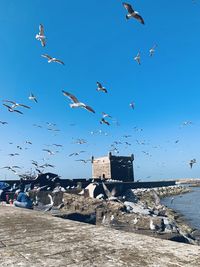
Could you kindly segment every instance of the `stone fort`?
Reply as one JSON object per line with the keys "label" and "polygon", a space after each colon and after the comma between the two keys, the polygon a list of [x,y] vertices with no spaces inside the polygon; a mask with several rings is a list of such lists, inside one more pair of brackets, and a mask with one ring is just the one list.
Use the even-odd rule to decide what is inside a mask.
{"label": "stone fort", "polygon": [[125,182],[133,182],[134,180],[134,176],[133,165],[134,155],[128,156],[118,156],[112,155],[111,151],[107,156],[96,158],[95,159],[92,155],[92,178],[97,179],[105,179],[119,180]]}

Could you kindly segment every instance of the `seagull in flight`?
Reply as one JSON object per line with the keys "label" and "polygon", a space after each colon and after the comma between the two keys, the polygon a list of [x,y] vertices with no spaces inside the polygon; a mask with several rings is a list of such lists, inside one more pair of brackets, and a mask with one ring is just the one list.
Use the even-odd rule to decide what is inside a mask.
{"label": "seagull in flight", "polygon": [[16,153],[9,153],[11,154],[7,154],[12,157],[20,154]]}
{"label": "seagull in flight", "polygon": [[36,98],[36,96],[32,95],[34,94],[32,92],[28,98],[30,100],[32,100],[36,102],[37,104],[38,102]]}
{"label": "seagull in flight", "polygon": [[4,125],[9,123],[5,121],[0,121],[1,124]]}
{"label": "seagull in flight", "polygon": [[130,4],[124,2],[122,3],[125,8],[128,12],[128,14],[126,16],[127,21],[128,19],[133,18],[137,19],[140,23],[145,24],[143,19],[136,10],[135,12],[134,10]]}
{"label": "seagull in flight", "polygon": [[0,168],[3,169],[12,170],[16,168],[21,169],[21,167],[17,166],[7,166]]}
{"label": "seagull in flight", "polygon": [[35,38],[40,41],[42,46],[45,47],[46,43],[46,36],[44,34],[44,27],[41,23],[39,26],[39,32],[40,33],[36,34]]}
{"label": "seagull in flight", "polygon": [[66,92],[67,91],[62,90],[63,95],[68,97],[73,103],[70,104],[71,109],[72,108],[76,108],[80,107],[85,109],[91,112],[95,113],[95,111],[89,106],[79,101],[75,96],[70,93]]}
{"label": "seagull in flight", "polygon": [[80,152],[76,152],[69,154],[69,157],[73,156],[77,156],[81,153],[84,153],[86,151],[78,151]]}
{"label": "seagull in flight", "polygon": [[140,52],[138,52],[138,53],[134,58],[135,61],[140,65],[141,65],[141,61]]}
{"label": "seagull in flight", "polygon": [[43,151],[45,151],[50,155],[54,155],[55,153],[48,149],[43,149]]}
{"label": "seagull in flight", "polygon": [[26,105],[22,104],[12,101],[8,100],[4,100],[4,102],[11,103],[11,105],[12,103],[11,108],[14,109],[17,107],[23,107],[28,109],[32,108]]}
{"label": "seagull in flight", "polygon": [[153,55],[155,51],[156,46],[157,47],[156,43],[149,51],[150,52],[150,56],[154,56]]}
{"label": "seagull in flight", "polygon": [[104,88],[100,82],[97,82],[97,89],[95,90],[100,91],[102,91],[106,93],[107,93],[107,89],[105,87]]}
{"label": "seagull in flight", "polygon": [[88,159],[90,160],[81,159],[79,159],[75,161],[79,161],[85,163],[87,163],[92,160]]}
{"label": "seagull in flight", "polygon": [[60,60],[55,58],[56,57],[52,57],[47,54],[42,54],[41,56],[48,59],[48,63],[55,62],[60,64],[65,65],[63,61]]}
{"label": "seagull in flight", "polygon": [[109,126],[111,124],[103,118],[102,118],[100,122],[101,124],[105,124]]}
{"label": "seagull in flight", "polygon": [[8,111],[11,112],[16,112],[22,114],[23,114],[21,111],[17,110],[6,104],[2,104],[6,107],[7,107]]}
{"label": "seagull in flight", "polygon": [[104,112],[102,112],[103,118],[110,117],[108,118],[112,118],[113,117],[108,114]]}
{"label": "seagull in flight", "polygon": [[135,106],[134,102],[132,102],[128,105],[133,109],[135,108]]}
{"label": "seagull in flight", "polygon": [[192,169],[194,163],[196,163],[196,159],[191,159],[193,160],[190,160],[189,164]]}

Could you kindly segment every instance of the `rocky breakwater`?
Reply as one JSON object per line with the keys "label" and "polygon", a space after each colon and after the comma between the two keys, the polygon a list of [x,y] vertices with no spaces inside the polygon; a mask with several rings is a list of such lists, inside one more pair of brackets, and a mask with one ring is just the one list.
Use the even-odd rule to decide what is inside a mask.
{"label": "rocky breakwater", "polygon": [[94,224],[129,232],[135,232],[164,239],[193,244],[198,244],[198,242],[193,235],[193,230],[183,222],[177,214],[160,203],[160,198],[163,197],[172,195],[181,194],[188,192],[187,188],[180,186],[171,186],[169,187],[128,190],[121,196],[116,197],[108,194],[108,190],[104,187],[105,192],[100,194],[95,197],[88,196],[87,194],[79,195],[75,195],[64,193],[63,200],[64,205],[59,214],[55,215],[60,217]]}

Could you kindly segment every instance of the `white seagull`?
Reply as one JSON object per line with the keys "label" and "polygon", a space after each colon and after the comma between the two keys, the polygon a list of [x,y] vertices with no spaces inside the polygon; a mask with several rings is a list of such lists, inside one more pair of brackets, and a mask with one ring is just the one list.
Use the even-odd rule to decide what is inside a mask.
{"label": "white seagull", "polygon": [[106,93],[107,93],[107,89],[105,87],[104,88],[100,82],[97,82],[97,89],[95,90],[100,91],[102,91]]}
{"label": "white seagull", "polygon": [[122,3],[124,7],[125,7],[128,12],[127,16],[126,14],[126,19],[134,18],[138,20],[140,23],[145,24],[143,19],[136,10],[135,12],[134,10],[130,4],[124,2]]}
{"label": "white seagull", "polygon": [[157,47],[156,43],[149,51],[150,52],[150,56],[154,56],[153,55],[155,51],[156,46]]}
{"label": "white seagull", "polygon": [[37,97],[32,94],[34,93],[30,93],[30,96],[27,98],[30,100],[32,100],[36,102],[37,103],[38,103],[37,99],[35,98]]}
{"label": "white seagull", "polygon": [[138,53],[134,58],[135,62],[136,60],[138,64],[141,65],[140,56],[140,52],[138,52]]}
{"label": "white seagull", "polygon": [[112,118],[113,117],[108,114],[104,112],[102,112],[103,118],[110,117],[108,118]]}
{"label": "white seagull", "polygon": [[36,34],[35,38],[40,41],[42,46],[45,47],[46,43],[46,36],[44,34],[44,27],[41,23],[39,26],[39,32],[40,33]]}
{"label": "white seagull", "polygon": [[135,108],[135,106],[134,102],[132,102],[128,105],[133,109]]}
{"label": "white seagull", "polygon": [[63,61],[60,60],[55,58],[56,57],[52,57],[47,54],[42,54],[41,56],[48,59],[48,63],[55,62],[60,64],[65,65]]}
{"label": "white seagull", "polygon": [[4,102],[7,102],[12,104],[11,107],[13,109],[15,109],[17,107],[23,107],[28,109],[32,108],[26,105],[22,104],[12,101],[8,100],[4,100]]}
{"label": "white seagull", "polygon": [[85,109],[91,112],[95,113],[95,111],[89,106],[79,101],[75,96],[70,93],[66,92],[67,91],[62,90],[63,95],[68,97],[73,103],[69,104],[71,108],[76,108],[80,107]]}
{"label": "white seagull", "polygon": [[15,109],[8,105],[4,104],[3,104],[6,108],[7,106],[8,111],[11,112],[16,112],[22,114],[24,114],[20,111]]}

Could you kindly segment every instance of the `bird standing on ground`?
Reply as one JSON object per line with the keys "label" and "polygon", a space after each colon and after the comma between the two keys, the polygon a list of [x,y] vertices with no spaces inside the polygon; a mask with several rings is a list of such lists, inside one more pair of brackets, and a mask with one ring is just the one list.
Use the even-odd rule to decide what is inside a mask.
{"label": "bird standing on ground", "polygon": [[41,23],[39,26],[39,32],[40,33],[36,34],[35,38],[40,41],[42,46],[44,47],[46,44],[46,38],[44,34],[44,27]]}
{"label": "bird standing on ground", "polygon": [[135,12],[134,10],[130,4],[124,2],[122,3],[124,7],[125,7],[128,12],[128,14],[126,16],[127,21],[128,19],[133,18],[137,19],[140,23],[145,24],[143,19],[136,10]]}
{"label": "bird standing on ground", "polygon": [[95,90],[100,91],[102,91],[106,93],[107,93],[107,89],[105,87],[104,88],[100,82],[97,82],[97,89]]}
{"label": "bird standing on ground", "polygon": [[54,57],[52,57],[47,54],[42,54],[41,56],[48,59],[48,63],[54,62],[64,65],[66,64],[62,61]]}
{"label": "bird standing on ground", "polygon": [[70,93],[66,92],[67,91],[62,90],[64,96],[66,96],[74,103],[70,104],[71,109],[72,108],[76,108],[80,107],[85,109],[91,112],[95,113],[95,111],[89,106],[79,101],[75,96]]}

